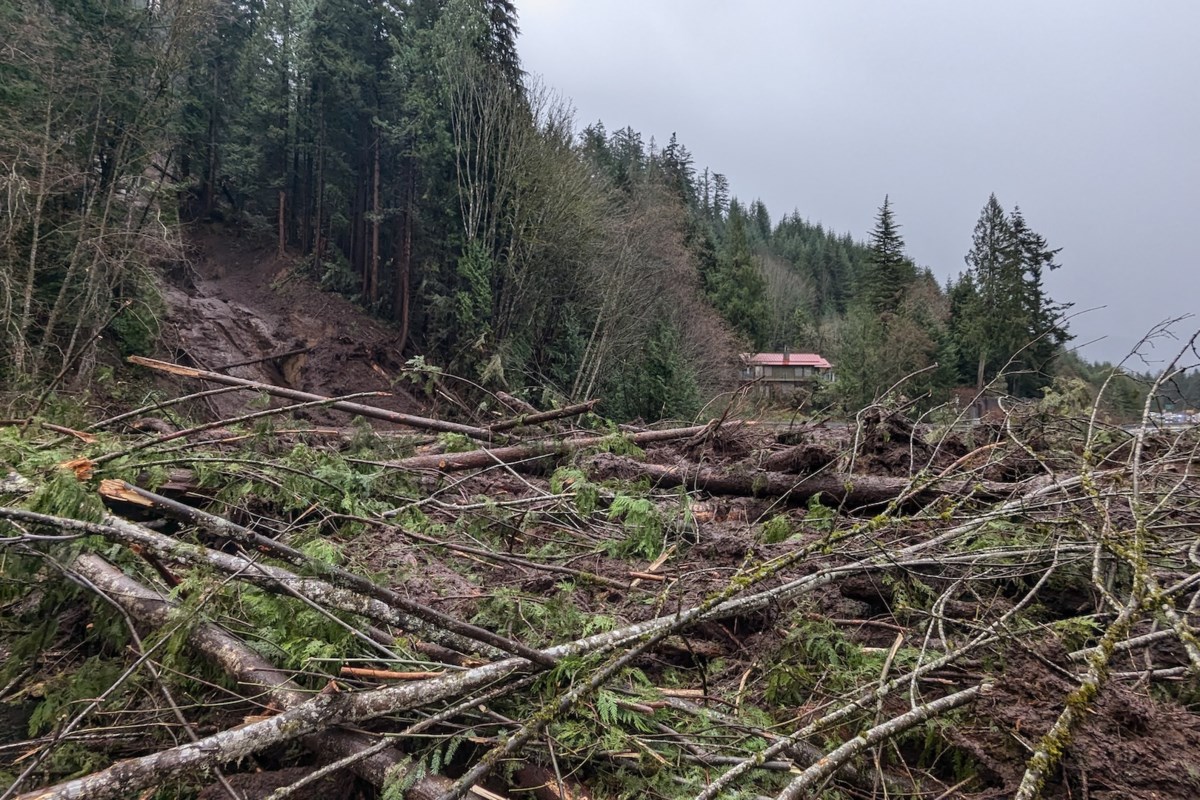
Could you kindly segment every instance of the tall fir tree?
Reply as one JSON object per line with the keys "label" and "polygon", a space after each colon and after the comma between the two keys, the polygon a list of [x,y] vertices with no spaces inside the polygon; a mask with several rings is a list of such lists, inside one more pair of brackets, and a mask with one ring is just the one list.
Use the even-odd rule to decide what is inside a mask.
{"label": "tall fir tree", "polygon": [[691,154],[685,146],[679,143],[676,133],[673,132],[666,147],[662,150],[661,159],[661,164],[664,175],[664,182],[683,202],[691,202],[695,194],[695,170]]}
{"label": "tall fir tree", "polygon": [[878,211],[875,227],[871,234],[866,269],[859,295],[870,310],[879,315],[896,312],[916,277],[915,267],[904,253],[904,243],[890,205],[889,197],[885,195],[885,201]]}
{"label": "tall fir tree", "polygon": [[726,226],[724,246],[718,256],[714,278],[711,282],[709,296],[721,314],[733,327],[746,336],[755,348],[762,348],[767,344],[769,311],[766,299],[766,283],[751,251],[746,232],[746,220],[736,200],[729,204],[731,208]]}
{"label": "tall fir tree", "polygon": [[1053,365],[1064,344],[1072,338],[1067,329],[1062,315],[1071,305],[1056,303],[1047,295],[1043,281],[1045,271],[1059,269],[1055,260],[1060,249],[1050,249],[1045,238],[1029,227],[1019,207],[1014,207],[1010,220],[1015,247],[1022,271],[1022,316],[1027,326],[1025,333],[1026,341],[1018,356],[1020,367],[1010,382],[1010,390],[1016,396],[1033,397],[1050,384],[1053,376]]}
{"label": "tall fir tree", "polygon": [[971,320],[964,328],[966,339],[964,349],[974,357],[976,371],[975,380],[977,389],[982,389],[1000,372],[1012,369],[1011,358],[1021,346],[1028,327],[1023,299],[1024,284],[1020,257],[1011,223],[993,193],[983,207],[972,237],[972,247],[965,257],[974,289],[972,301],[964,310]]}

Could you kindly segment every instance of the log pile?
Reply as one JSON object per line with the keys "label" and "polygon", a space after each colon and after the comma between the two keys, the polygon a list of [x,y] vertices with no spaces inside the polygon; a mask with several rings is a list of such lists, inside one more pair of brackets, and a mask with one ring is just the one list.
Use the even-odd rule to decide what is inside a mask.
{"label": "log pile", "polygon": [[[921,427],[882,407],[849,424],[775,424],[732,419],[652,429],[583,426],[594,401],[543,411],[505,395],[510,418],[445,421],[241,381],[234,388],[295,402],[226,421],[128,426],[144,409],[77,430],[44,420],[10,430],[0,491],[5,673],[0,702],[39,708],[85,684],[53,713],[35,711],[18,737],[0,740],[2,798],[244,797],[327,796],[483,797],[813,797],[833,786],[856,795],[975,797],[1006,795],[1194,796],[1193,778],[1168,763],[1200,763],[1199,718],[1187,703],[1200,671],[1195,432],[1161,436],[1148,429],[1117,434],[1094,423],[1030,443],[1017,416],[997,432],[968,426]],[[313,405],[422,432],[405,440],[310,428],[288,414]],[[137,363],[192,381],[231,386],[229,376],[143,360]],[[117,746],[104,736],[119,728],[137,735]]]}

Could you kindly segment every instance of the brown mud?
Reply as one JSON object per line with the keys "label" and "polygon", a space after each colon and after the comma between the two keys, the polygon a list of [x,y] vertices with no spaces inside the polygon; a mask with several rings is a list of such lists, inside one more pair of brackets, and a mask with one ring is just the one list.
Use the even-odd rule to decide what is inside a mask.
{"label": "brown mud", "polygon": [[[328,396],[377,391],[387,394],[369,399],[370,404],[405,413],[419,413],[422,404],[399,381],[406,359],[396,348],[399,333],[339,294],[324,290],[310,278],[307,263],[290,255],[280,258],[273,247],[195,227],[187,238],[190,259],[163,288],[167,312],[162,349],[180,364],[218,371],[241,378]],[[210,411],[225,417],[245,408],[245,396],[234,393],[212,397]],[[333,419],[319,412],[308,412],[309,419]]]}
{"label": "brown mud", "polygon": [[[877,407],[851,425],[731,423],[637,451],[570,454],[553,463],[497,463],[476,471],[387,473],[377,461],[369,481],[387,481],[394,507],[344,533],[340,512],[314,505],[300,513],[249,494],[234,508],[211,504],[210,511],[271,533],[309,525],[336,544],[346,568],[384,583],[398,595],[536,648],[584,637],[601,621],[614,628],[693,609],[724,591],[737,575],[803,550],[811,555],[753,587],[762,592],[822,571],[832,572],[933,540],[948,527],[994,507],[997,497],[945,495],[882,520],[879,502],[855,508],[846,502],[664,487],[634,473],[603,480],[587,470],[598,460],[624,458],[632,465],[714,470],[725,476],[799,483],[816,474],[868,479],[957,476],[966,487],[1008,481],[1015,498],[1056,476],[1068,481],[1080,455],[1077,430],[1056,431],[1037,416],[969,428],[923,426]],[[884,679],[877,670],[848,677],[854,658],[900,652],[901,659],[953,648],[1015,606],[1046,567],[1045,560],[956,567],[978,542],[967,539],[923,562],[849,569],[811,592],[684,628],[634,663],[655,686],[689,686],[697,703],[723,713],[757,706],[783,734],[797,729]],[[854,720],[813,736],[807,746],[827,750],[915,704],[986,682],[990,687],[977,702],[931,722],[860,760],[879,781],[838,783],[841,797],[1003,798],[1013,796],[1040,740],[1056,721],[1087,667],[1077,655],[1111,619],[1092,582],[1090,555],[1044,586],[1021,629],[1005,630],[1000,645],[974,652],[913,682]],[[191,260],[164,289],[168,308],[161,355],[183,364],[331,397],[373,390],[388,393],[364,402],[407,413],[432,413],[400,380],[406,359],[396,349],[396,331],[310,279],[303,263],[247,241],[197,227],[190,237]],[[1200,698],[1186,652],[1176,639],[1117,653],[1106,667],[1110,675],[1047,781],[1043,798],[1169,800],[1200,797]],[[1179,505],[1162,504],[1163,542],[1156,541],[1155,577],[1164,587],[1189,579],[1188,549],[1200,524],[1195,512],[1194,445],[1150,436],[1144,443],[1145,459],[1165,457],[1157,473],[1142,474],[1148,492],[1179,493]],[[1061,504],[1000,518],[978,535],[997,547],[1018,536],[1031,547],[1083,519],[1082,529],[1052,541],[1065,547],[1086,541],[1087,524],[1098,525],[1090,500],[1064,490]],[[262,797],[312,771],[314,759],[291,751],[230,766],[230,781],[248,797]],[[0,760],[33,746],[14,731],[27,723],[28,706],[0,706]],[[376,790],[342,775],[311,787],[307,797],[376,798]],[[601,753],[600,762],[572,764],[580,781],[602,785],[604,770],[625,769],[627,754]],[[207,505],[213,492],[197,493],[183,465],[176,482],[153,488],[195,505]],[[245,392],[212,397],[208,415],[226,419],[248,411]],[[88,618],[83,608],[61,622],[57,649],[69,653]],[[1119,464],[1133,451],[1127,439],[1096,455],[1102,467]],[[565,436],[562,422],[553,431],[518,429],[523,443]],[[1104,512],[1124,532],[1135,524],[1118,502]],[[303,414],[308,421],[346,426],[346,416],[324,411]],[[1161,621],[1148,614],[1127,634],[1132,638],[1159,628]],[[454,771],[484,750],[464,745]],[[835,529],[864,532],[826,546]],[[223,797],[224,789],[214,784],[201,797]],[[363,689],[363,682],[342,681],[343,690]],[[182,385],[163,381],[174,396]]]}

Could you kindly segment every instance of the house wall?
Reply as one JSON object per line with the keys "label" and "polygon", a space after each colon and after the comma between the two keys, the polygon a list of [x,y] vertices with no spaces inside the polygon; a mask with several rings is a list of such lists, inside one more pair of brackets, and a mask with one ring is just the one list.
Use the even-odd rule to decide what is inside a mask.
{"label": "house wall", "polygon": [[766,380],[783,381],[794,381],[808,379],[819,376],[827,378],[831,376],[831,370],[825,370],[806,365],[753,365],[749,372],[743,371],[744,377],[761,378]]}

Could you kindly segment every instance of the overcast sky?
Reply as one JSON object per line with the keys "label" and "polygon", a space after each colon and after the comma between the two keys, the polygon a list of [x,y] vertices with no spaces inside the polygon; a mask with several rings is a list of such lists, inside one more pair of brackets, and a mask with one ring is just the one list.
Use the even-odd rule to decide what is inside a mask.
{"label": "overcast sky", "polygon": [[[579,126],[602,119],[609,131],[628,125],[663,144],[674,131],[700,166],[727,174],[734,194],[746,202],[761,197],[775,218],[791,212],[865,239],[886,193],[890,196],[911,256],[943,279],[961,272],[975,222],[992,191],[1007,210],[1018,204],[1030,225],[1063,251],[1048,284],[1056,300],[1074,302],[1076,310],[1106,305],[1071,321],[1077,344],[1105,336],[1081,351],[1090,360],[1119,360],[1150,326],[1166,318],[1200,311],[1200,1],[1015,0],[999,3],[941,0],[793,2],[779,0],[517,0],[522,32],[518,47],[526,70],[574,101]],[[1178,328],[1185,337],[1200,323],[1194,318]],[[1163,343],[1150,356],[1161,357],[1177,345]]]}

